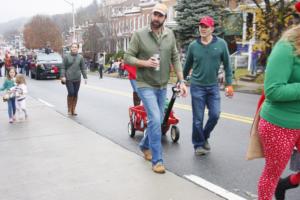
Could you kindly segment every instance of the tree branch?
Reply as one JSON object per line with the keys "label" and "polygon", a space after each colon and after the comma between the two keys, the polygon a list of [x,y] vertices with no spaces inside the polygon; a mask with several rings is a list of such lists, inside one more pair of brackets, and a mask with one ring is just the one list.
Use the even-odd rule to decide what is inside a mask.
{"label": "tree branch", "polygon": [[259,4],[257,0],[252,0],[261,11],[263,14],[264,12],[263,8],[259,5]]}

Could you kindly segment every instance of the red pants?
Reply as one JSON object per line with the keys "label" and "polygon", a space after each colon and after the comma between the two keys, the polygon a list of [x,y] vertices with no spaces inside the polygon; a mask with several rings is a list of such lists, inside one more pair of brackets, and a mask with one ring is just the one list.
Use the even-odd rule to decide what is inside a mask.
{"label": "red pants", "polygon": [[272,200],[273,195],[280,177],[286,166],[291,156],[294,146],[300,146],[300,129],[289,129],[280,127],[272,124],[261,118],[259,125],[259,132],[264,150],[265,158],[265,166],[262,174],[259,181],[258,186],[258,200]]}

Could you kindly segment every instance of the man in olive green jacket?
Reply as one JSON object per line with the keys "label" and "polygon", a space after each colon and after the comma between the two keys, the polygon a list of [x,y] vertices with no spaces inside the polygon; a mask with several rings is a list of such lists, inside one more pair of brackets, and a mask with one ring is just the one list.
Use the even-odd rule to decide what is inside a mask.
{"label": "man in olive green jacket", "polygon": [[179,55],[177,50],[175,37],[171,30],[163,26],[167,16],[167,6],[158,2],[153,8],[151,16],[151,22],[150,26],[137,31],[133,35],[131,39],[129,48],[125,54],[125,62],[133,66],[137,66],[137,78],[138,94],[144,105],[148,118],[147,131],[140,144],[140,148],[143,153],[146,160],[152,160],[152,168],[155,173],[164,173],[165,169],[163,163],[162,155],[161,138],[162,133],[161,128],[164,112],[164,105],[166,97],[167,85],[169,78],[171,65],[173,65],[179,81],[178,88],[179,86],[182,92],[182,96],[186,96],[187,92],[185,84],[183,80],[182,67],[180,63]]}

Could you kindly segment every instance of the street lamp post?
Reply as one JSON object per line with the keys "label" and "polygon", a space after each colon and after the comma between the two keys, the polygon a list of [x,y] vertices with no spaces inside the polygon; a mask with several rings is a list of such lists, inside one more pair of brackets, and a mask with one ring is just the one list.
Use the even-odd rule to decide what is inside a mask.
{"label": "street lamp post", "polygon": [[72,14],[73,28],[73,42],[76,42],[75,27],[75,14],[74,7],[74,3],[66,0],[64,0],[65,2],[72,6]]}

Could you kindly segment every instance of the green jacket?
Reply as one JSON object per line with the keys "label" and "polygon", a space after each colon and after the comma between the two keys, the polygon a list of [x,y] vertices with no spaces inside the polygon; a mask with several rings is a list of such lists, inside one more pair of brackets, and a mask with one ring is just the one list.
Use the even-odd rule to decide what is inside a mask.
{"label": "green jacket", "polygon": [[66,80],[76,81],[80,81],[81,79],[81,74],[83,75],[84,79],[87,79],[87,75],[86,68],[85,66],[83,57],[79,54],[73,55],[69,54],[65,56],[63,60],[63,65],[61,71],[61,77],[66,77]]}
{"label": "green jacket", "polygon": [[0,91],[8,90],[16,85],[14,80],[6,79],[5,80],[2,87],[1,86]]}
{"label": "green jacket", "polygon": [[[150,27],[146,27],[134,32],[134,33],[131,39],[129,47],[125,54],[124,59],[126,63],[133,66],[137,66],[137,71],[137,79],[136,77],[138,87],[164,88],[165,88],[168,82],[170,74],[170,68],[172,63],[176,72],[182,71],[182,68],[176,44],[175,36],[171,30],[165,27],[160,38],[154,33],[153,33]],[[151,57],[159,51],[160,57],[160,70],[157,71],[153,68],[148,68],[140,67],[136,65],[138,59],[147,60]]]}
{"label": "green jacket", "polygon": [[202,44],[199,38],[191,43],[188,48],[187,56],[186,57],[186,61],[183,73],[184,73],[184,78],[188,75],[191,69],[192,69],[191,83],[200,85],[205,86],[209,86],[214,85],[218,83],[218,72],[221,64],[223,63],[224,67],[226,83],[227,85],[231,85],[232,81],[232,71],[230,61],[228,48],[226,42],[222,39],[213,35],[213,39],[211,43],[207,45]]}
{"label": "green jacket", "polygon": [[265,74],[264,87],[266,99],[263,104],[262,109],[260,113],[261,117],[271,123],[278,126],[291,129],[300,129],[300,56],[295,56],[295,48],[290,42],[280,40],[275,46],[272,51],[271,55],[269,56]]}

